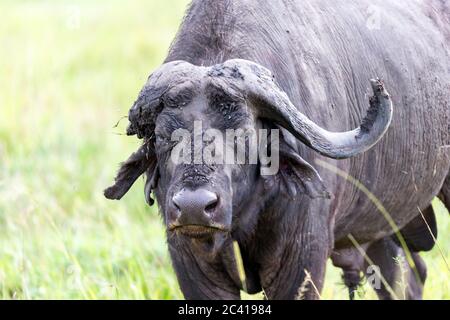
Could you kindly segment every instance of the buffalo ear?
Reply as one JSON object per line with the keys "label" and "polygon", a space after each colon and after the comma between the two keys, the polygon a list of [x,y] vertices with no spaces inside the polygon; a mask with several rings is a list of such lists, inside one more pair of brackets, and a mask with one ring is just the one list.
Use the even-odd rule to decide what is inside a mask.
{"label": "buffalo ear", "polygon": [[322,179],[316,169],[299,155],[296,140],[292,135],[283,128],[280,127],[280,144],[279,148],[280,156],[280,166],[279,171],[276,177],[280,185],[281,191],[289,196],[289,197],[294,198],[299,194],[303,194],[307,195],[311,198],[323,198],[330,199],[331,197],[324,184]]}
{"label": "buffalo ear", "polygon": [[331,198],[331,197],[317,171],[306,161],[295,152],[289,150],[288,152],[280,150],[280,170],[279,172],[280,186],[283,192],[287,193],[290,197],[295,198],[298,193],[307,195],[311,198]]}
{"label": "buffalo ear", "polygon": [[156,167],[156,157],[154,151],[150,146],[150,142],[147,141],[121,165],[116,177],[114,185],[106,189],[104,192],[105,197],[112,200],[120,200],[128,191],[137,179],[147,170],[152,167]]}

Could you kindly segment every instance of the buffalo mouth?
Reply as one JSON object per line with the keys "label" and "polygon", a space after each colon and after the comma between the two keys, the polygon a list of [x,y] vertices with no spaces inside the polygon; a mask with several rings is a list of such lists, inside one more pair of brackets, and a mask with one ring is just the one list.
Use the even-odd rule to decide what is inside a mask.
{"label": "buffalo mouth", "polygon": [[177,226],[170,226],[169,231],[175,232],[191,238],[199,239],[210,238],[218,232],[225,233],[229,232],[229,230],[222,226],[212,226],[192,225],[181,225]]}

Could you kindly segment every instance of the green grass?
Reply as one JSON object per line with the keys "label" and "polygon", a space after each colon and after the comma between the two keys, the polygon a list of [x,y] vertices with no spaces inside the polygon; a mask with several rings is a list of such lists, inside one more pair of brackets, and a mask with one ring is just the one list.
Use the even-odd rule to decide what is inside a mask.
{"label": "green grass", "polygon": [[[119,162],[135,149],[139,142],[119,134],[125,132],[126,120],[113,127],[127,112],[150,72],[162,62],[183,15],[188,0],[142,1],[10,1],[0,0],[0,10],[3,14],[0,23],[0,299],[182,299],[167,252],[163,225],[155,209],[149,209],[144,202],[142,181],[138,182],[121,202],[110,202],[103,198],[102,190],[110,184]],[[437,249],[423,255],[428,262],[430,276],[425,291],[426,298],[450,299],[449,273]],[[346,299],[347,295],[339,276],[340,271],[329,267],[323,297],[329,299]],[[448,259],[449,221],[445,208],[438,205],[440,234],[439,242]],[[375,298],[368,288],[364,298]]]}

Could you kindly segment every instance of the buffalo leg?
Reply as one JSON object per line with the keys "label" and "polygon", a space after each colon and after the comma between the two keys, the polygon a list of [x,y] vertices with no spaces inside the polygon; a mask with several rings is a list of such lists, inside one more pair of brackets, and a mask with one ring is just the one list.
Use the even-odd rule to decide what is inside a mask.
{"label": "buffalo leg", "polygon": [[[406,260],[406,256],[404,250],[400,247],[389,237],[371,244],[367,250],[366,254],[370,258],[374,265],[370,267],[366,260],[365,265],[366,275],[379,298],[383,300],[390,300],[395,298],[400,299],[417,300],[422,298],[423,287],[426,277],[426,267],[424,263],[417,252],[411,252],[416,268],[416,272],[409,266]],[[374,268],[378,268],[382,276],[389,286],[386,286],[384,282],[379,279],[375,282]]]}
{"label": "buffalo leg", "polygon": [[[344,282],[349,291],[349,296],[352,301],[354,298],[354,294],[361,283],[363,279],[362,275],[366,275],[368,281],[372,286],[380,299],[387,300],[393,299],[392,291],[394,291],[395,297],[399,299],[410,299],[417,300],[422,298],[423,287],[426,277],[426,265],[417,252],[411,252],[411,253],[417,272],[410,268],[406,261],[406,257],[403,249],[399,246],[389,237],[378,241],[369,245],[361,245],[361,249],[364,250],[365,258],[355,247],[346,249],[334,250],[331,256],[333,265],[342,269]],[[375,268],[379,270],[389,287],[385,286],[381,279],[376,273]],[[369,266],[367,258],[374,264]]]}

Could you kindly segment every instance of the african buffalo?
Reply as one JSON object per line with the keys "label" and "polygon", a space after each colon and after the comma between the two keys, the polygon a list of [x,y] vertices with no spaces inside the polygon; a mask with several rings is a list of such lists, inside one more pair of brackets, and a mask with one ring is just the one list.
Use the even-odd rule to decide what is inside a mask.
{"label": "african buffalo", "polygon": [[[420,298],[426,269],[417,252],[432,248],[437,229],[430,201],[437,195],[450,207],[449,185],[450,145],[450,0],[363,0],[357,1],[295,0],[193,0],[163,65],[151,75],[130,111],[127,133],[143,139],[143,146],[122,164],[114,185],[105,191],[106,198],[120,199],[140,175],[146,173],[145,197],[150,205],[154,191],[167,231],[168,247],[182,292],[187,299],[236,299],[243,287],[252,294],[263,290],[268,299],[318,298],[323,284],[326,262],[329,257],[344,270],[344,279],[352,293],[366,264],[379,265],[384,280],[377,292],[381,298],[397,298],[392,288],[396,281],[392,274],[399,265],[393,262],[393,257],[404,256],[409,272],[407,298]],[[203,128],[224,132],[228,129],[279,130],[279,168],[274,175],[261,174],[264,166],[259,162],[242,164],[178,163],[171,161],[171,154],[179,141],[174,141],[173,133],[180,128],[193,134],[194,121],[201,121]],[[233,249],[234,240],[239,244],[246,276],[242,283]]]}

